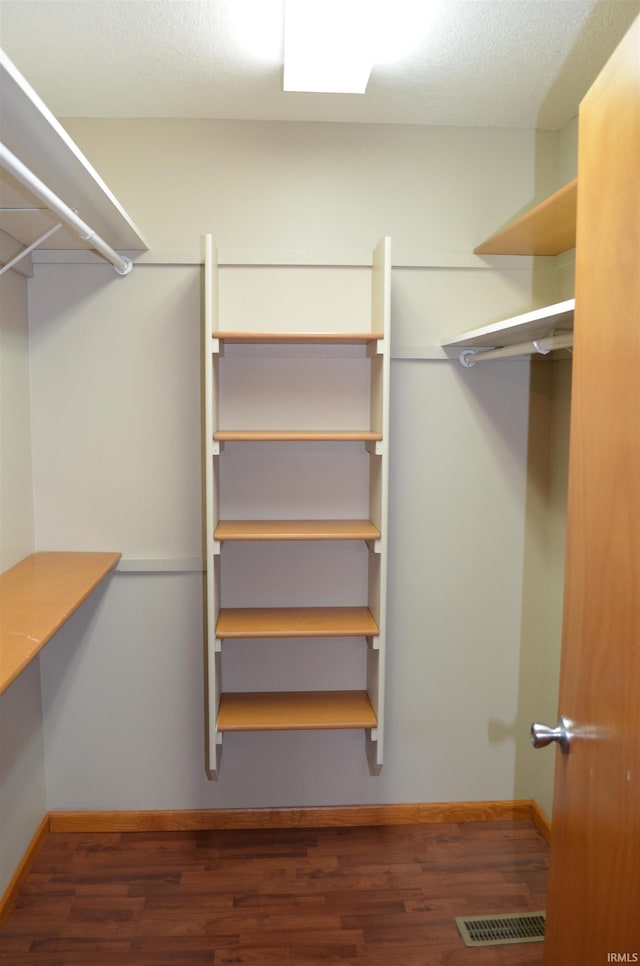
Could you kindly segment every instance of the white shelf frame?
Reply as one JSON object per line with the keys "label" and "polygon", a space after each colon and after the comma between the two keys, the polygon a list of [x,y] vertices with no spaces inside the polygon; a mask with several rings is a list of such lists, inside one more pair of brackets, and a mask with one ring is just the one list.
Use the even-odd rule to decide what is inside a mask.
{"label": "white shelf frame", "polygon": [[[365,729],[367,760],[371,774],[379,774],[383,762],[384,706],[386,649],[387,518],[389,474],[388,461],[390,354],[390,324],[391,240],[386,236],[376,245],[371,262],[371,331],[383,334],[365,346],[372,366],[370,428],[381,435],[381,440],[365,445],[370,455],[370,519],[381,533],[376,541],[366,541],[369,551],[369,607],[379,630],[376,636],[367,637],[366,691],[376,716],[376,727]],[[206,503],[207,671],[207,728],[206,745],[207,773],[212,780],[218,777],[221,763],[223,733],[217,726],[221,697],[221,661],[222,641],[215,634],[221,607],[220,590],[220,565],[221,545],[214,535],[220,516],[217,481],[219,469],[219,457],[224,444],[213,439],[218,429],[218,368],[220,356],[224,354],[224,340],[213,336],[219,331],[217,298],[219,257],[211,235],[205,235],[204,242],[205,299],[204,316],[205,416]],[[340,333],[334,341],[340,344]]]}

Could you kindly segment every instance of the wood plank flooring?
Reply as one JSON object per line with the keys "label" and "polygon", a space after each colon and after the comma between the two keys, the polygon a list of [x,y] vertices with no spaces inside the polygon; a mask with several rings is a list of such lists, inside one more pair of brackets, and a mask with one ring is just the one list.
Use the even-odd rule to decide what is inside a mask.
{"label": "wood plank flooring", "polygon": [[542,966],[542,942],[472,949],[461,941],[453,917],[544,909],[549,848],[530,821],[497,821],[493,822],[356,828],[138,833],[53,833],[48,836],[0,933],[0,962],[18,966],[220,966],[226,964],[309,966],[321,963],[350,966]]}

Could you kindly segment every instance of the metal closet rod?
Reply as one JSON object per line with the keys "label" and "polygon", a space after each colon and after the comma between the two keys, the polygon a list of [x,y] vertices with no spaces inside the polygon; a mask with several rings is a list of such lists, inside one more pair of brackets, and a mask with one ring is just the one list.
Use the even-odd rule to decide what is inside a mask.
{"label": "metal closet rod", "polygon": [[547,354],[553,350],[571,348],[573,344],[573,332],[568,332],[535,340],[488,350],[464,349],[459,356],[459,360],[462,366],[469,368],[474,366],[479,362],[533,354],[537,353]]}
{"label": "metal closet rod", "polygon": [[7,148],[4,144],[0,143],[0,164],[18,181],[43,202],[50,211],[75,231],[82,240],[89,242],[94,249],[112,264],[116,273],[123,276],[128,274],[134,266],[130,258],[120,255],[112,248],[83,220]]}

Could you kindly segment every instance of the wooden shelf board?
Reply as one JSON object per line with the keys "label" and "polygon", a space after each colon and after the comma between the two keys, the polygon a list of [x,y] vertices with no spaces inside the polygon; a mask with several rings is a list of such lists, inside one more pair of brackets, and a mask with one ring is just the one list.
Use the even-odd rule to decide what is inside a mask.
{"label": "wooden shelf board", "polygon": [[226,693],[221,696],[217,725],[218,731],[299,730],[342,729],[376,728],[377,720],[366,691],[345,691],[301,692],[254,692]]}
{"label": "wooden shelf board", "polygon": [[380,538],[380,532],[369,520],[349,519],[329,519],[325,520],[225,520],[218,523],[214,535],[215,539],[221,541],[322,540],[374,540]]}
{"label": "wooden shelf board", "polygon": [[120,553],[82,552],[40,552],[29,556],[0,576],[0,694],[4,691],[36,656],[48,641],[116,565],[120,558]]}
{"label": "wooden shelf board", "polygon": [[343,344],[348,345],[367,344],[383,339],[383,332],[377,332],[262,332],[234,331],[213,331],[213,337],[226,344]]}
{"label": "wooden shelf board", "polygon": [[562,188],[537,206],[494,234],[475,249],[474,253],[480,255],[557,255],[576,246],[577,179]]}
{"label": "wooden shelf board", "polygon": [[448,347],[471,347],[475,346],[492,347],[510,345],[545,337],[560,331],[564,332],[572,330],[575,305],[575,299],[571,299],[546,306],[520,315],[459,334],[443,344]]}
{"label": "wooden shelf board", "polygon": [[214,440],[222,442],[263,441],[355,441],[374,442],[382,439],[382,433],[365,430],[219,430],[214,433]]}
{"label": "wooden shelf board", "polygon": [[216,628],[216,637],[220,639],[307,637],[359,637],[378,636],[379,629],[368,607],[304,607],[298,608],[274,607],[270,608],[224,608],[220,611]]}

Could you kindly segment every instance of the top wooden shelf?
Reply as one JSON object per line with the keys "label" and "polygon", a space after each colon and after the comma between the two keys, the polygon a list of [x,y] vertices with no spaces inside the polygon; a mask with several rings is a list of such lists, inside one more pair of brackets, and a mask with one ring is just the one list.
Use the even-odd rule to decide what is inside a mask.
{"label": "top wooden shelf", "polygon": [[494,234],[475,249],[474,253],[480,255],[557,255],[576,246],[577,179],[562,188],[537,206]]}
{"label": "top wooden shelf", "polygon": [[0,693],[4,692],[58,630],[116,565],[120,559],[121,553],[94,552],[40,552],[29,556],[0,576]]}
{"label": "top wooden shelf", "polygon": [[213,331],[213,337],[225,344],[321,344],[350,345],[367,344],[382,340],[383,332],[264,332],[232,331]]}

